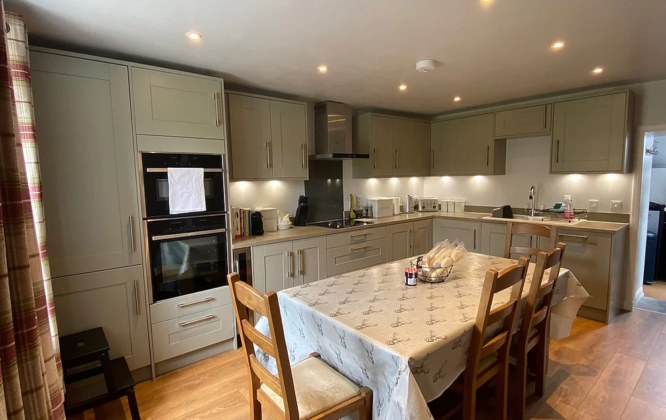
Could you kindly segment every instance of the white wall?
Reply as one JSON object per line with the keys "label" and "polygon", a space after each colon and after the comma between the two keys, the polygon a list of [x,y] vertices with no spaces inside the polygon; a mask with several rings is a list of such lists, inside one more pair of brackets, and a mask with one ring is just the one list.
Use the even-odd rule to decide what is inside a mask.
{"label": "white wall", "polygon": [[507,141],[507,160],[506,175],[500,176],[428,177],[424,182],[424,195],[437,197],[441,199],[446,198],[464,199],[468,204],[490,206],[508,204],[514,207],[524,207],[528,200],[529,187],[533,185],[537,188],[537,204],[547,207],[563,200],[563,194],[571,194],[575,206],[579,208],[587,208],[589,199],[598,199],[600,212],[610,212],[610,200],[623,200],[623,213],[630,213],[632,176],[620,174],[578,175],[549,175],[550,159],[550,137],[538,137],[536,138],[512,139]]}
{"label": "white wall", "polygon": [[230,182],[229,192],[230,202],[232,206],[254,209],[258,207],[275,207],[283,214],[288,213],[294,216],[296,211],[299,195],[304,195],[304,181],[281,181],[273,180],[271,181],[244,181]]}

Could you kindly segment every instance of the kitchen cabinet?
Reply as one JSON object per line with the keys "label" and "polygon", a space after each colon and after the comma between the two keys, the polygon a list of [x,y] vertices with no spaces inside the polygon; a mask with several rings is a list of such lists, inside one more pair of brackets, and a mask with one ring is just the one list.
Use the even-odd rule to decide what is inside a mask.
{"label": "kitchen cabinet", "polygon": [[494,134],[494,115],[490,113],[468,117],[432,123],[431,148],[431,174],[440,175],[497,175],[505,173],[506,157],[506,139],[500,139],[496,140]]}
{"label": "kitchen cabinet", "polygon": [[628,171],[628,141],[631,131],[632,97],[629,91],[612,94],[555,103],[554,108],[551,162],[551,173],[624,172]]}
{"label": "kitchen cabinet", "polygon": [[413,255],[416,256],[422,255],[428,252],[433,246],[433,223],[431,219],[427,220],[422,220],[413,222],[414,227],[413,240]]}
{"label": "kitchen cabinet", "polygon": [[[507,229],[507,224],[503,223],[482,223],[481,232],[481,253],[499,257],[504,257],[506,243]],[[541,248],[540,243],[540,239],[537,235],[517,234],[513,238],[513,242],[514,246],[527,247],[532,247]],[[515,254],[510,257],[517,260],[520,256]],[[544,250],[549,246],[547,241]]]}
{"label": "kitchen cabinet", "polygon": [[230,151],[232,180],[308,179],[308,153],[306,103],[283,100],[256,95],[233,93],[228,93],[226,96],[229,112]]}
{"label": "kitchen cabinet", "polygon": [[184,137],[214,139],[225,139],[222,80],[201,76],[186,75],[163,71],[132,67],[132,87],[134,103],[137,134],[177,137]]}
{"label": "kitchen cabinet", "polygon": [[473,252],[481,252],[481,223],[479,222],[445,219],[434,219],[434,230],[433,239],[436,244],[447,239],[451,242],[458,241],[464,243],[466,250]]}
{"label": "kitchen cabinet", "polygon": [[133,143],[128,66],[38,52],[31,52],[32,83],[36,123],[39,132],[40,168],[42,176],[43,196],[52,277],[66,276],[141,264],[140,216],[138,202],[134,147]]}
{"label": "kitchen cabinet", "polygon": [[414,254],[413,235],[414,229],[414,224],[410,222],[391,225],[386,227],[387,243],[387,261],[394,261],[412,257]]}
{"label": "kitchen cabinet", "polygon": [[318,237],[316,238],[283,242],[275,244],[252,247],[253,273],[253,279],[254,287],[261,292],[277,291],[319,280],[327,277],[326,269],[327,265],[326,237]]}
{"label": "kitchen cabinet", "polygon": [[366,241],[358,245],[349,245],[332,248],[327,249],[327,275],[330,277],[388,262],[387,261],[387,242],[385,238],[376,240]]}
{"label": "kitchen cabinet", "polygon": [[366,153],[370,154],[370,159],[358,159],[353,161],[352,165],[354,178],[423,176],[429,174],[429,124],[421,121],[369,113],[359,115],[355,120],[353,144],[354,151],[358,153]]}
{"label": "kitchen cabinet", "polygon": [[56,278],[52,283],[59,335],[63,336],[101,326],[110,345],[110,359],[125,357],[131,370],[150,365],[150,358],[147,315],[145,303],[144,271],[141,265],[132,267],[101,271],[85,274]]}
{"label": "kitchen cabinet", "polygon": [[550,134],[551,128],[551,124],[552,104],[545,104],[536,106],[522,108],[503,111],[499,111],[495,113],[495,137],[524,137]]}

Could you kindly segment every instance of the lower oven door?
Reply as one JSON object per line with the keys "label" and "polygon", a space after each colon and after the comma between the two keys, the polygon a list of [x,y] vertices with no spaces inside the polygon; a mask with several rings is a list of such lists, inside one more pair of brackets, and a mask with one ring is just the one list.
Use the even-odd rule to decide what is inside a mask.
{"label": "lower oven door", "polygon": [[150,222],[148,222],[150,269],[153,302],[160,301],[227,285],[227,276],[228,272],[227,235],[225,228],[221,228],[190,232],[158,234],[151,234]]}

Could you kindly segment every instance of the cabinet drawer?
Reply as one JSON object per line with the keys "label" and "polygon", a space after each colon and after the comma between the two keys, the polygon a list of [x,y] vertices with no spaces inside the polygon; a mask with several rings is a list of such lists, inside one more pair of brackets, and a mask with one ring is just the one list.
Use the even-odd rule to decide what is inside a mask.
{"label": "cabinet drawer", "polygon": [[234,320],[232,304],[222,306],[184,316],[152,325],[155,362],[159,362],[230,339],[234,337]]}
{"label": "cabinet drawer", "polygon": [[386,237],[386,227],[381,227],[379,228],[372,228],[360,230],[356,230],[352,232],[329,235],[327,237],[327,248],[331,248],[348,245],[360,244],[371,241],[384,238]]}
{"label": "cabinet drawer", "polygon": [[583,303],[587,306],[602,310],[608,310],[610,264],[611,252],[611,236],[604,234],[595,234],[573,230],[563,230],[558,231],[558,241],[566,243],[566,248],[561,266],[570,270],[591,296]]}
{"label": "cabinet drawer", "polygon": [[361,244],[349,245],[332,248],[327,249],[327,275],[331,276],[353,271],[379,264],[387,263],[386,246],[386,238],[379,239],[365,242]]}
{"label": "cabinet drawer", "polygon": [[552,104],[497,112],[495,115],[495,137],[506,137],[548,133],[550,130],[551,112]]}
{"label": "cabinet drawer", "polygon": [[156,303],[150,306],[152,324],[188,315],[221,306],[231,304],[231,298],[228,286],[212,289],[208,291],[204,291]]}

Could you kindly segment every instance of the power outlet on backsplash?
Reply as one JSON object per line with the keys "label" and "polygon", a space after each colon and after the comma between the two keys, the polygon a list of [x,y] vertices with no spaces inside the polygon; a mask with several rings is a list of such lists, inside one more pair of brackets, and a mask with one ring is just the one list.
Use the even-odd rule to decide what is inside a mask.
{"label": "power outlet on backsplash", "polygon": [[620,200],[611,200],[611,213],[622,213],[622,201]]}
{"label": "power outlet on backsplash", "polygon": [[598,212],[599,200],[597,199],[592,199],[588,200],[588,212],[592,213],[593,212]]}

